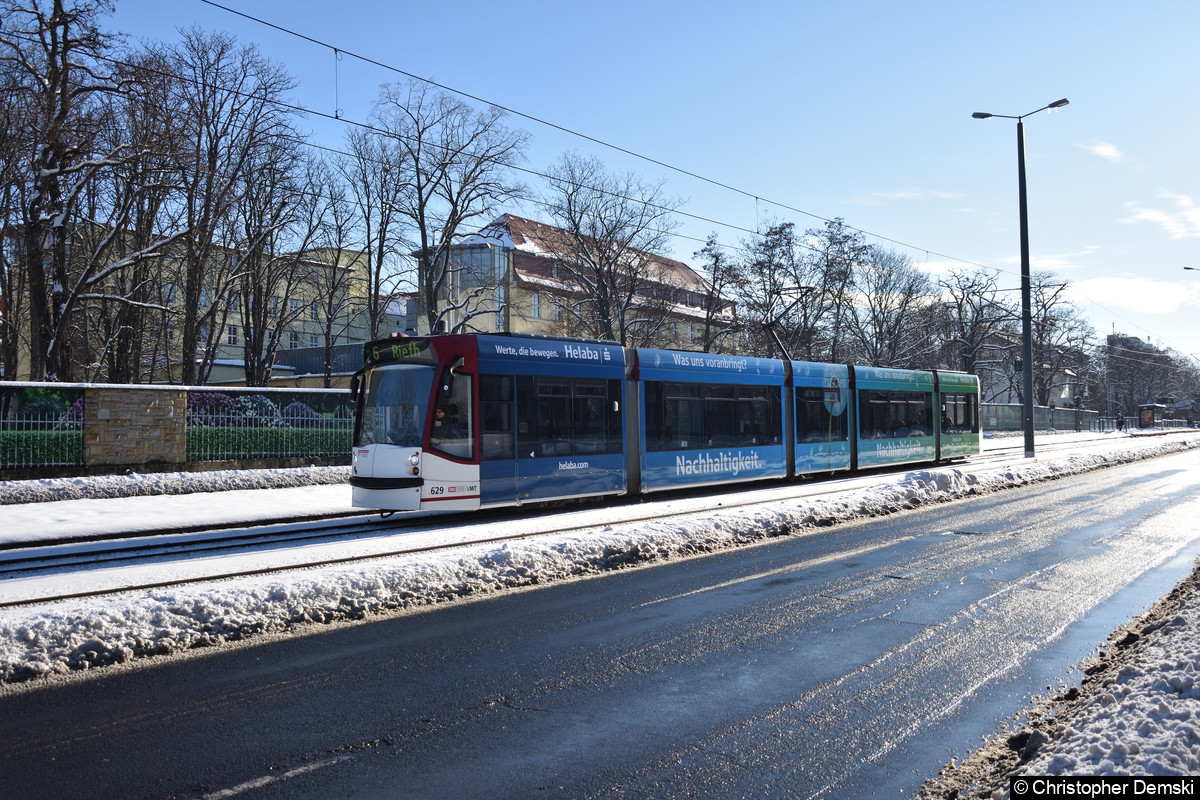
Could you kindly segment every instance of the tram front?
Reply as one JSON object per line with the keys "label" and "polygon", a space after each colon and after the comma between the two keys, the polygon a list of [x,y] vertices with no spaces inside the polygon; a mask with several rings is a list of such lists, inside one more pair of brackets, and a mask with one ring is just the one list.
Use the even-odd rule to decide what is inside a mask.
{"label": "tram front", "polygon": [[356,419],[351,468],[352,504],[356,507],[403,511],[428,510],[470,510],[479,507],[479,466],[476,456],[472,376],[463,370],[467,359],[476,360],[462,345],[468,337],[398,337],[367,343],[364,350],[364,368],[356,380]]}

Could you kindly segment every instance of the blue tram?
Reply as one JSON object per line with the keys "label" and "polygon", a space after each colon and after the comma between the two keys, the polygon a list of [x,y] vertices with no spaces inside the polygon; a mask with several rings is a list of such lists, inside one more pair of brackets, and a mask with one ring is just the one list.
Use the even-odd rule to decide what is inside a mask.
{"label": "blue tram", "polygon": [[350,480],[354,506],[392,510],[463,510],[801,476],[896,464],[943,461],[980,452],[978,378],[960,373],[882,369],[688,352],[625,348],[612,343],[515,334],[391,337],[364,345],[364,367],[354,381],[357,409]]}

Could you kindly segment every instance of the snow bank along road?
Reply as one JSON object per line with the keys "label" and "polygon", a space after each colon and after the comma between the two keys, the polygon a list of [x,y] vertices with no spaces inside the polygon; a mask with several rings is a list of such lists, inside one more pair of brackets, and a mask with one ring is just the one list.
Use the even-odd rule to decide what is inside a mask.
{"label": "snow bank along road", "polygon": [[[304,629],[315,623],[364,618],[459,597],[556,580],[627,565],[689,555],[848,520],[1057,477],[1200,446],[1200,432],[1143,439],[1113,434],[1102,451],[1083,453],[1058,452],[1035,461],[1018,459],[880,475],[872,485],[841,493],[766,502],[750,510],[691,510],[674,505],[670,516],[650,525],[608,525],[576,533],[328,568],[122,594],[98,599],[29,605],[0,610],[0,679],[17,692],[22,682],[273,632]],[[1189,704],[1197,665],[1176,655],[1200,652],[1196,605],[1189,591],[1182,591],[1156,615],[1136,623],[1109,651],[1124,666],[1115,674],[1091,667],[1105,684],[1094,712],[1100,732],[1053,714],[1050,705],[1034,713],[1034,728],[994,744],[966,763],[949,768],[929,792],[977,792],[991,797],[998,776],[1026,756],[1026,769],[1060,771],[1151,770],[1200,770],[1197,743],[1179,738],[1200,716]],[[154,505],[134,512],[142,525],[164,527],[162,518],[280,515],[280,502],[292,513],[323,513],[347,502],[345,487],[318,485],[331,477],[304,471],[300,479],[313,485],[300,489],[238,490],[220,494],[138,498]],[[40,505],[40,532],[53,531],[56,519],[83,529],[103,524],[103,500],[83,499]],[[1052,705],[1077,709],[1097,681],[1088,681],[1083,691]],[[12,521],[36,508],[27,504],[0,509]],[[7,523],[0,537],[22,535],[22,525]],[[1142,708],[1141,722],[1131,723],[1126,704]],[[1142,743],[1129,747],[1132,724]],[[221,476],[203,476],[210,491]],[[21,488],[0,484],[0,496]],[[1118,735],[1125,753],[1109,743]],[[274,475],[270,480],[286,484],[287,475]],[[1051,739],[1063,741],[1065,749],[1048,745]],[[85,492],[76,481],[70,491]]]}

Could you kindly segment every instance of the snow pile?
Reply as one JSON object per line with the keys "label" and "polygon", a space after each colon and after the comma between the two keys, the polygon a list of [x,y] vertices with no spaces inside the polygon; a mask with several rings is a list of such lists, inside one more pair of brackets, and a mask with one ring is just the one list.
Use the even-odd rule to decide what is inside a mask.
{"label": "snow pile", "polygon": [[309,467],[292,469],[228,470],[192,473],[135,473],[131,474],[0,482],[0,505],[37,503],[78,499],[99,499],[144,496],[176,495],[191,493],[322,485],[347,482],[350,467]]}
{"label": "snow pile", "polygon": [[962,762],[952,762],[922,787],[917,799],[1005,800],[1010,776],[1069,775],[1200,775],[1200,686],[1200,572],[1199,568],[1145,614],[1114,632],[1096,658],[1084,660],[1082,686],[1043,700],[1032,708],[1021,730],[994,738]]}
{"label": "snow pile", "polygon": [[778,536],[799,535],[830,525],[1080,472],[1130,460],[1161,455],[1200,444],[1194,436],[1102,455],[1079,455],[1000,468],[973,465],[882,475],[870,488],[696,513],[674,513],[654,521],[607,525],[499,544],[488,544],[226,581],[214,581],[125,593],[93,600],[71,600],[0,609],[0,682],[14,682],[190,649],[314,624],[358,619],[495,591],[544,583],[644,562],[684,557]]}
{"label": "snow pile", "polygon": [[[1194,775],[1200,772],[1200,740],[1195,732],[1200,728],[1200,683],[1197,679],[1200,668],[1200,634],[1194,601],[1187,612],[1168,621],[1161,637],[1141,654],[1137,662],[1124,666],[1115,678],[1098,689],[1054,732],[1055,747],[1035,747],[1036,755],[1017,771],[1024,775]],[[1043,735],[1044,742],[1050,742],[1051,736]]]}

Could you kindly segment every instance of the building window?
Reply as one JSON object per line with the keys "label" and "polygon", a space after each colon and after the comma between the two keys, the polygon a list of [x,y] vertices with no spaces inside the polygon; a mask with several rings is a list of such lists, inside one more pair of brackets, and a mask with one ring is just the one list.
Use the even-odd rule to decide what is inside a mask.
{"label": "building window", "polygon": [[291,298],[289,301],[290,313],[294,316],[297,314],[300,308],[300,303],[299,299],[295,298]]}
{"label": "building window", "polygon": [[316,348],[320,346],[320,339],[319,334],[313,333],[310,336],[310,347]]}
{"label": "building window", "polygon": [[289,349],[298,349],[300,345],[299,333],[292,331],[289,334]]}
{"label": "building window", "polygon": [[310,310],[310,320],[313,322],[320,322],[320,307],[317,301],[314,300],[311,305]]}
{"label": "building window", "polygon": [[537,291],[530,294],[530,316],[536,318],[541,318],[540,307],[540,295]]}
{"label": "building window", "polygon": [[238,326],[227,326],[227,344],[235,346],[239,343],[239,330]]}

